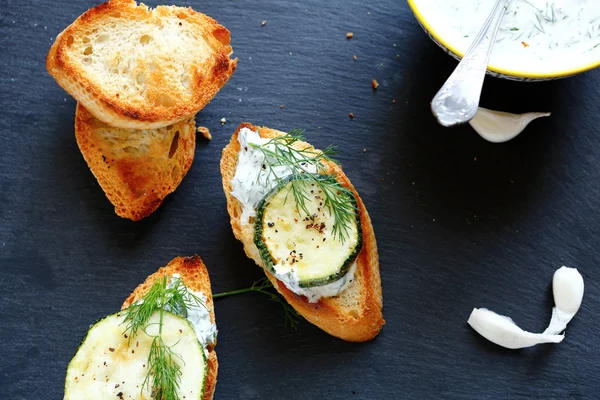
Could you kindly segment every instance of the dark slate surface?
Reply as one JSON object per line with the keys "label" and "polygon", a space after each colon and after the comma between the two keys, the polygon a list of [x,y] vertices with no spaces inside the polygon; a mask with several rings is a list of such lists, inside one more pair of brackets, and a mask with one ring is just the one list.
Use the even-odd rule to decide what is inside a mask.
{"label": "dark slate surface", "polygon": [[[319,148],[335,142],[342,148],[339,158],[370,210],[379,244],[386,324],[378,338],[362,345],[342,342],[303,322],[296,331],[284,327],[282,311],[265,297],[253,294],[217,300],[220,368],[216,399],[386,399],[390,398],[523,399],[597,399],[600,388],[599,311],[600,133],[600,70],[556,82],[527,84],[487,79],[482,105],[509,111],[553,111],[551,119],[539,120],[513,142],[495,146],[482,140],[468,127],[446,130],[436,125],[427,104],[455,65],[420,29],[403,1],[182,1],[216,18],[230,29],[239,68],[229,83],[197,117],[197,124],[211,128],[213,141],[198,140],[194,165],[179,188],[155,214],[137,224],[118,218],[81,157],[72,132],[75,103],[44,70],[45,55],[57,33],[97,1],[34,1],[4,0],[0,2],[0,347],[0,399],[62,399],[65,368],[91,322],[116,310],[127,295],[145,277],[177,255],[201,254],[208,266],[215,292],[247,286],[261,275],[231,234],[218,170],[220,153],[237,124],[244,120],[281,129],[305,127],[307,139]],[[587,286],[581,311],[570,324],[564,343],[517,351],[502,350],[477,336],[465,323],[473,307],[484,306],[510,316],[526,329],[540,332],[548,322],[552,304],[550,284],[553,271],[564,264],[581,269]],[[377,93],[370,88],[373,77],[381,83]]]}

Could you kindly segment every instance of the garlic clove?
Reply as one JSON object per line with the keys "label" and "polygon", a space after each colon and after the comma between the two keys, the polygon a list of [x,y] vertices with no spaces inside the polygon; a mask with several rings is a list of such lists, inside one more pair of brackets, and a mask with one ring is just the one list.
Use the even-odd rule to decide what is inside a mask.
{"label": "garlic clove", "polygon": [[578,310],[581,304],[584,291],[584,283],[581,275],[576,268],[571,268],[564,266],[556,271],[553,277],[553,293],[556,306],[561,311],[574,315]]}
{"label": "garlic clove", "polygon": [[550,116],[551,113],[532,112],[523,114],[515,114],[491,110],[479,107],[475,117],[468,122],[481,137],[490,142],[497,143],[505,142],[512,139],[522,132],[529,123],[537,118]]}
{"label": "garlic clove", "polygon": [[546,334],[557,334],[565,330],[567,325],[577,312],[579,310],[584,292],[584,283],[581,275],[576,268],[571,268],[564,266],[556,271],[553,277],[553,294],[556,307],[553,308],[551,321],[548,327],[544,332]]}
{"label": "garlic clove", "polygon": [[564,335],[536,334],[522,330],[508,317],[500,315],[490,310],[483,308],[474,308],[467,322],[478,333],[490,341],[503,347],[511,349],[518,349],[532,346],[543,343],[559,343],[564,339]]}

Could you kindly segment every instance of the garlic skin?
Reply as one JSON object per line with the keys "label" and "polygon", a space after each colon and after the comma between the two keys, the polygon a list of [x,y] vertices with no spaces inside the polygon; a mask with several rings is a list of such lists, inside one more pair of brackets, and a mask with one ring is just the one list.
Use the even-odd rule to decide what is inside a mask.
{"label": "garlic skin", "polygon": [[529,123],[537,118],[550,116],[552,113],[546,113],[534,112],[522,114],[515,114],[491,110],[479,107],[475,117],[468,122],[478,134],[484,139],[490,142],[497,143],[505,142],[512,139],[522,132]]}
{"label": "garlic skin", "polygon": [[518,349],[532,346],[543,343],[559,343],[564,339],[564,335],[542,334],[536,334],[522,330],[508,317],[500,315],[490,310],[483,308],[474,308],[467,322],[478,333],[490,341],[496,344],[509,349]]}
{"label": "garlic skin", "polygon": [[584,292],[584,285],[583,278],[576,268],[571,268],[564,266],[556,271],[553,277],[553,291],[555,306],[552,311],[552,317],[549,326],[544,332],[546,334],[557,334],[565,330],[568,323],[572,319],[579,309],[581,304]]}

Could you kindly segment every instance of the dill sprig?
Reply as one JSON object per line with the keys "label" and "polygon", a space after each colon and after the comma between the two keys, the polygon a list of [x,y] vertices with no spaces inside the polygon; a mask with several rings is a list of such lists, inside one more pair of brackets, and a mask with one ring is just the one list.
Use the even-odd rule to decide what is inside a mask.
{"label": "dill sprig", "polygon": [[147,321],[156,311],[165,310],[182,316],[187,318],[187,311],[193,307],[206,307],[202,300],[189,291],[180,279],[172,278],[172,283],[170,287],[168,285],[168,278],[165,276],[156,280],[151,288],[148,292],[142,299],[137,301],[125,310],[125,319],[123,323],[126,324],[124,334],[128,335],[129,342],[136,335],[140,329],[144,330],[147,325]]}
{"label": "dill sprig", "polygon": [[280,304],[283,309],[285,317],[285,325],[295,329],[297,328],[297,323],[302,319],[295,309],[286,302],[279,293],[276,292],[272,284],[267,277],[265,277],[255,282],[249,287],[215,294],[213,294],[213,299],[251,292],[257,292],[268,296],[270,300]]}
{"label": "dill sprig", "polygon": [[184,362],[180,355],[173,352],[170,346],[166,345],[162,338],[162,333],[164,309],[160,313],[159,331],[158,335],[153,338],[147,363],[148,365],[148,372],[143,383],[142,388],[148,388],[151,384],[151,398],[165,400],[179,400],[178,391],[182,374],[180,364],[176,361]]}
{"label": "dill sprig", "polygon": [[[309,199],[310,188],[314,183],[324,196],[323,205],[334,218],[332,233],[335,238],[343,243],[348,236],[351,224],[355,217],[356,208],[353,201],[354,195],[349,189],[343,186],[335,179],[323,179],[318,175],[326,171],[325,161],[337,163],[331,156],[335,154],[335,147],[329,146],[322,151],[318,151],[310,145],[296,149],[295,144],[303,140],[303,130],[295,129],[285,135],[271,139],[266,143],[259,145],[250,143],[250,146],[259,150],[263,153],[265,163],[260,175],[265,171],[267,181],[274,180],[280,187],[290,182],[290,191],[299,210],[310,218],[311,214],[305,202]],[[276,172],[276,168],[283,166],[289,168],[294,179],[290,181],[286,180],[287,176],[279,176]],[[316,173],[312,171],[310,165],[315,167]]]}
{"label": "dill sprig", "polygon": [[155,312],[159,312],[158,333],[153,338],[148,359],[148,371],[141,389],[151,388],[152,398],[164,400],[180,400],[177,391],[179,387],[182,373],[178,361],[183,362],[181,356],[173,352],[171,346],[166,345],[162,338],[163,318],[165,312],[171,312],[186,317],[189,309],[193,307],[205,306],[201,299],[190,292],[180,279],[171,277],[172,282],[168,286],[168,277],[165,276],[156,280],[149,291],[142,299],[137,301],[125,310],[125,318],[123,322],[126,326],[123,333],[128,339],[130,343],[140,330],[150,336],[147,331],[149,320]]}

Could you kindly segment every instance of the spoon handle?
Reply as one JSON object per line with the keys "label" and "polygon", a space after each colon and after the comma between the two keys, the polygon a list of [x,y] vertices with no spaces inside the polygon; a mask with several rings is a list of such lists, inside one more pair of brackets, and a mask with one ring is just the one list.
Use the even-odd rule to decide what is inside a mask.
{"label": "spoon handle", "polygon": [[490,14],[465,55],[448,79],[432,100],[432,111],[440,124],[447,127],[467,122],[476,114],[485,75],[492,48],[506,7],[510,0],[497,0]]}

